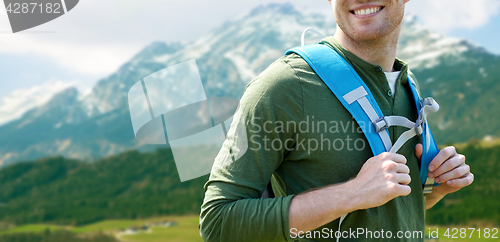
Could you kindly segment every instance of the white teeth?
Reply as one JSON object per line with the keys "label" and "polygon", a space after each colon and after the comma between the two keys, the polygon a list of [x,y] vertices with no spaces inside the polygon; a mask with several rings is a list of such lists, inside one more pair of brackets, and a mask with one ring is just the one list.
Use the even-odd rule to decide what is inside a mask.
{"label": "white teeth", "polygon": [[380,11],[381,7],[377,7],[375,8],[363,9],[354,11],[355,14],[358,15],[366,15],[374,13]]}

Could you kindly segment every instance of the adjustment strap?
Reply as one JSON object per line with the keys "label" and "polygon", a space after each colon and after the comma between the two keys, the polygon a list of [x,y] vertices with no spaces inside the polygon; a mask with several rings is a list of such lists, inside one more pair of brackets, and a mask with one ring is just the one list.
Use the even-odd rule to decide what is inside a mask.
{"label": "adjustment strap", "polygon": [[405,117],[399,116],[387,116],[379,119],[375,122],[374,123],[375,129],[376,127],[376,132],[380,132],[392,126],[400,126],[405,127],[410,129],[415,127],[415,123],[411,121]]}
{"label": "adjustment strap", "polygon": [[[350,105],[355,102],[359,102],[358,103],[369,118],[372,123],[376,123],[380,118],[375,109],[370,103],[366,96],[368,95],[367,91],[362,86],[354,90],[343,96],[344,100]],[[378,132],[378,136],[379,135],[384,145],[386,151],[390,150],[392,146],[392,142],[387,131],[384,132]]]}
{"label": "adjustment strap", "polygon": [[417,135],[420,135],[421,133],[422,129],[419,125],[419,127],[415,127],[403,133],[397,140],[393,146],[390,151],[390,153],[397,153],[398,150],[410,139]]}
{"label": "adjustment strap", "polygon": [[[402,134],[396,141],[390,150],[391,153],[395,153],[410,139],[417,135],[421,135],[425,131],[426,134],[430,133],[428,125],[424,126],[428,113],[432,112],[436,112],[440,109],[438,103],[431,98],[421,99],[422,104],[422,108],[419,112],[419,116],[416,122],[412,122],[405,117],[397,116],[391,116],[383,117],[375,121],[374,124],[377,132],[381,132],[391,126],[400,126],[410,128],[410,129]],[[425,134],[426,142],[426,153],[430,147],[430,136]]]}
{"label": "adjustment strap", "polygon": [[[440,108],[438,103],[432,98],[426,98],[422,100],[423,106],[423,107],[421,112],[424,118],[424,122],[427,123],[427,122],[426,118],[428,113],[433,112],[437,112],[439,109]],[[430,148],[431,141],[430,140],[430,135],[426,135],[426,150],[424,151],[428,152]],[[426,134],[430,133],[429,127],[430,126],[426,125],[426,131],[425,129]]]}

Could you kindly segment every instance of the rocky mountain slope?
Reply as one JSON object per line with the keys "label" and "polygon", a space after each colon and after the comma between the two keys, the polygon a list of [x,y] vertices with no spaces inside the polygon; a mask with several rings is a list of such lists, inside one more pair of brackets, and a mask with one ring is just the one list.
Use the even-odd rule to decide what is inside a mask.
{"label": "rocky mountain slope", "polygon": [[[313,27],[331,36],[336,28],[331,17],[321,14],[301,13],[290,4],[272,4],[253,9],[248,15],[226,23],[194,41],[182,43],[167,43],[157,42],[150,44],[113,74],[99,81],[88,96],[79,100],[77,89],[68,89],[56,95],[46,104],[28,111],[22,118],[0,126],[0,167],[22,160],[31,160],[56,154],[71,158],[91,160],[132,149],[149,150],[157,147],[141,145],[135,140],[128,109],[127,94],[130,87],[147,75],[172,65],[192,59],[196,60],[207,96],[217,96],[240,97],[247,83],[261,72],[288,49],[300,44],[300,35],[305,28]],[[464,40],[453,39],[438,35],[420,25],[414,17],[404,19],[398,55],[409,63],[410,67],[417,76],[424,96],[432,95],[441,105],[441,111],[430,118],[438,143],[462,142],[474,138],[481,139],[487,135],[500,136],[500,118],[498,96],[500,89],[500,57],[489,53],[482,48]],[[317,41],[310,35],[308,43]]]}

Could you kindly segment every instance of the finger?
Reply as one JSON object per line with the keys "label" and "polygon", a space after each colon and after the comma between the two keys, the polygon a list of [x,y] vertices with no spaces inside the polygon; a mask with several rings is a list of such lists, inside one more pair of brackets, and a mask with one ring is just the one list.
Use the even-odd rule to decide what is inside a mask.
{"label": "finger", "polygon": [[457,179],[447,181],[447,183],[446,184],[452,187],[459,187],[459,188],[467,186],[471,184],[474,180],[474,175],[471,173],[469,173],[464,176],[464,177]]}
{"label": "finger", "polygon": [[407,185],[398,185],[398,196],[406,196],[410,194],[411,192],[411,187]]}
{"label": "finger", "polygon": [[423,152],[423,145],[421,144],[417,144],[415,148],[415,154],[418,160],[420,160]]}
{"label": "finger", "polygon": [[387,153],[387,157],[386,158],[393,161],[397,163],[406,164],[407,161],[406,157],[400,154],[391,153]]}
{"label": "finger", "polygon": [[470,168],[468,165],[464,164],[460,166],[435,178],[435,182],[440,183],[444,183],[450,180],[458,179],[463,177],[467,174],[470,173]]}
{"label": "finger", "polygon": [[396,179],[398,183],[402,185],[406,185],[410,184],[411,180],[411,177],[407,174],[396,174]]}
{"label": "finger", "polygon": [[442,164],[441,165],[440,167],[433,172],[430,172],[429,177],[431,177],[431,178],[440,176],[445,173],[449,172],[460,166],[465,164],[465,156],[461,155],[454,155],[456,156],[450,158]]}
{"label": "finger", "polygon": [[408,166],[404,164],[398,163],[396,169],[394,170],[398,173],[410,174],[410,170]]}
{"label": "finger", "polygon": [[431,162],[429,165],[429,170],[432,172],[436,170],[438,168],[447,160],[451,157],[455,156],[457,154],[455,148],[456,147],[450,146],[441,150],[438,154]]}

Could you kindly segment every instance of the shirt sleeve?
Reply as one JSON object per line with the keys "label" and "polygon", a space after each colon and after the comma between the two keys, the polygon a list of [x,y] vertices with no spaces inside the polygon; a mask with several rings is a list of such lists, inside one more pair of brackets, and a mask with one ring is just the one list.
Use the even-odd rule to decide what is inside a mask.
{"label": "shirt sleeve", "polygon": [[287,157],[295,143],[295,130],[283,127],[291,122],[298,124],[302,120],[303,110],[302,90],[300,81],[291,65],[284,59],[280,59],[249,84],[240,102],[240,106],[233,119],[227,138],[215,160],[210,177],[205,186],[205,198],[201,208],[200,223],[200,233],[204,241],[292,241],[289,234],[288,211],[293,195],[262,199],[261,194],[270,180],[273,173]]}

